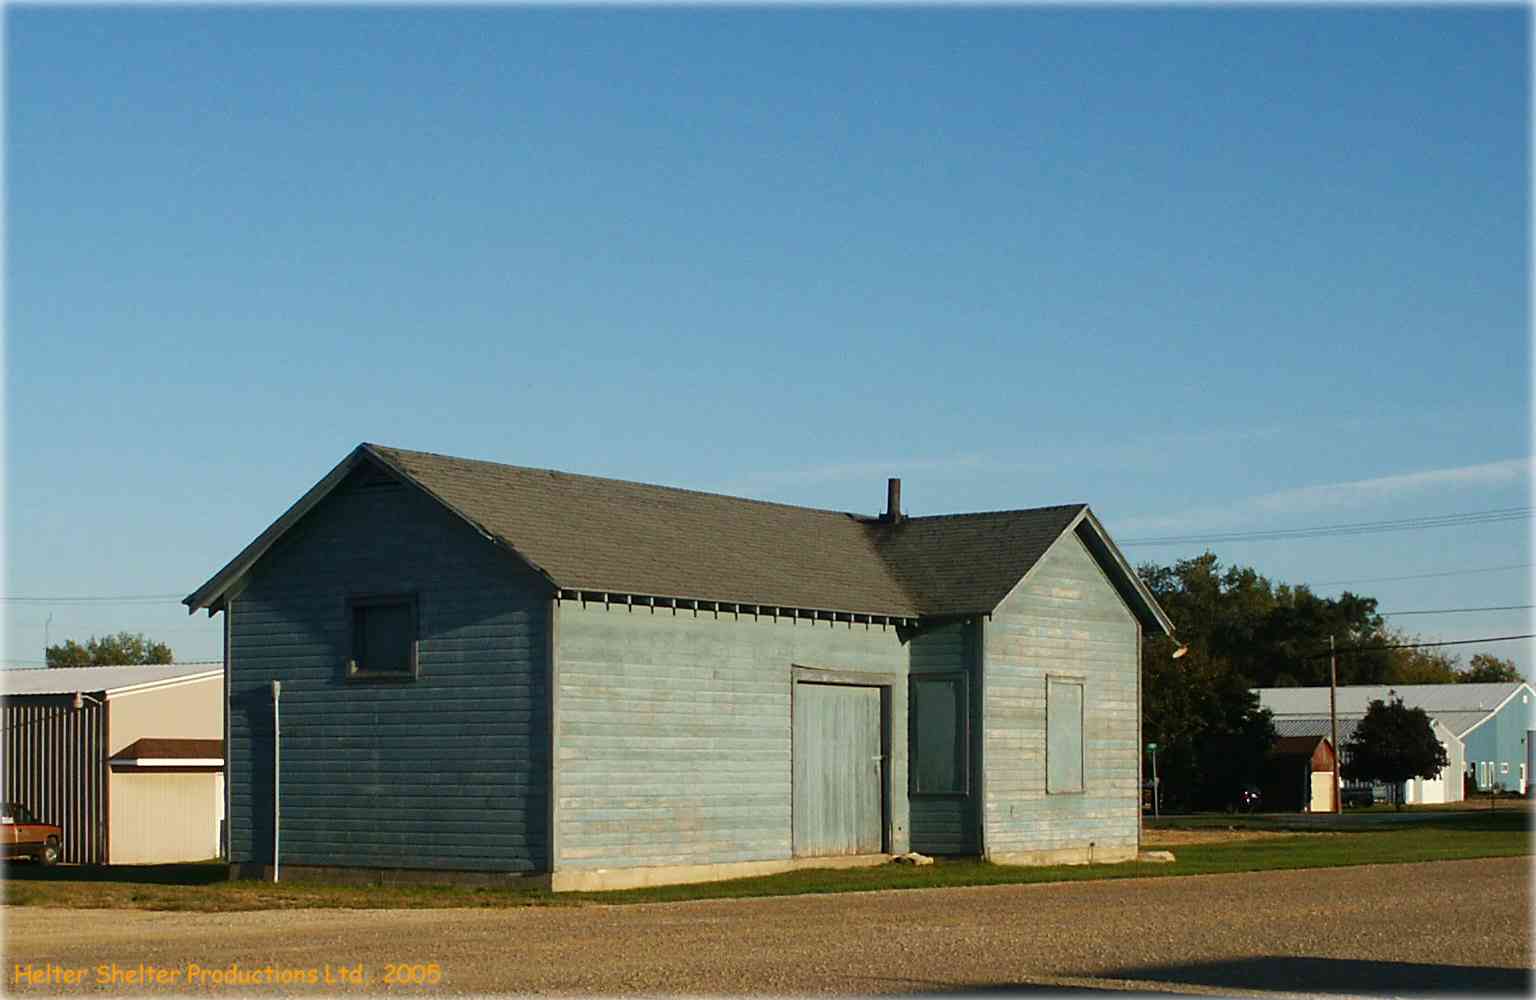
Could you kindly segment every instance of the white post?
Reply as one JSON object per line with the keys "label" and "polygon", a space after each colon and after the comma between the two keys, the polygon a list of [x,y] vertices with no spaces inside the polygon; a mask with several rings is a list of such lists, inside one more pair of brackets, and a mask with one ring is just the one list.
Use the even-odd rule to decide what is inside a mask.
{"label": "white post", "polygon": [[1521,795],[1529,795],[1532,783],[1536,781],[1536,729],[1528,729],[1523,741],[1525,745],[1525,768],[1521,778]]}
{"label": "white post", "polygon": [[274,715],[274,751],[273,794],[274,826],[273,861],[273,883],[279,882],[280,804],[280,735],[279,706],[281,685],[279,680],[271,681]]}

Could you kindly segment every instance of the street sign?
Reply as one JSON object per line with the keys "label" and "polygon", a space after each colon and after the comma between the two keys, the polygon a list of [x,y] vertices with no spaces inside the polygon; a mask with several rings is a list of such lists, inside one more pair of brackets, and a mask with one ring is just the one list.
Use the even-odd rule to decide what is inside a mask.
{"label": "street sign", "polygon": [[1151,742],[1146,745],[1146,749],[1149,751],[1156,751],[1158,748],[1158,744],[1154,742]]}

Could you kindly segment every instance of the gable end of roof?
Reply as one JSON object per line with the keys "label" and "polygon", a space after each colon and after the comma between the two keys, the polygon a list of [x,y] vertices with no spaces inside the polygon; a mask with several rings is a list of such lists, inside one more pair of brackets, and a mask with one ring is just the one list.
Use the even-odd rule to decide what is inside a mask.
{"label": "gable end of roof", "polygon": [[386,455],[381,447],[366,442],[359,445],[211,578],[181,601],[192,614],[206,607],[210,616],[224,608],[229,594],[246,574],[284,535],[342,484],[351,473],[365,463],[371,464],[426,496],[466,523],[489,542],[531,567],[554,586],[559,587],[552,577],[514,547],[437,494]]}

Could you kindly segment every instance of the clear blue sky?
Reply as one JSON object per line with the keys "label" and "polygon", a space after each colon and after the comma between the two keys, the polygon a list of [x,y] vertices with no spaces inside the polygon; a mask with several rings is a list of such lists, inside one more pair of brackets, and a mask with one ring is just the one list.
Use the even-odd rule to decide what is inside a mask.
{"label": "clear blue sky", "polygon": [[[1267,530],[1517,507],[1530,504],[1529,14],[1520,8],[664,9],[11,8],[6,15],[6,595],[12,597],[188,594],[360,441],[844,509],[878,510],[888,474],[902,476],[910,512],[935,513],[1087,500],[1137,561],[1198,555],[1204,544],[1129,545],[1138,538]],[[1210,545],[1222,557],[1290,582],[1348,581],[1392,611],[1531,603],[1529,520],[1384,534]],[[181,660],[219,657],[219,622],[187,618],[175,599],[134,603],[6,602],[5,659],[39,662],[49,613],[53,641],[126,628],[170,640]],[[1394,618],[1427,638],[1532,632],[1529,611]],[[1488,647],[1532,667],[1529,642]]]}

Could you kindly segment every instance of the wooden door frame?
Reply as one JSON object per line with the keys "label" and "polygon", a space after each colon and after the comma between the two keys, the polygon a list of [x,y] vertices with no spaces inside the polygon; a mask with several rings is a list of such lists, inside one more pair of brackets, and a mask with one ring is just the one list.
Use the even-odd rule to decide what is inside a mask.
{"label": "wooden door frame", "polygon": [[796,850],[794,814],[797,796],[794,778],[795,766],[795,688],[799,683],[823,686],[869,687],[878,689],[880,702],[880,735],[881,769],[880,773],[881,827],[880,853],[889,854],[893,843],[892,814],[892,731],[893,689],[899,678],[895,675],[791,664],[790,677],[790,710],[789,727],[791,742],[790,771],[790,813],[791,857],[800,857]]}

